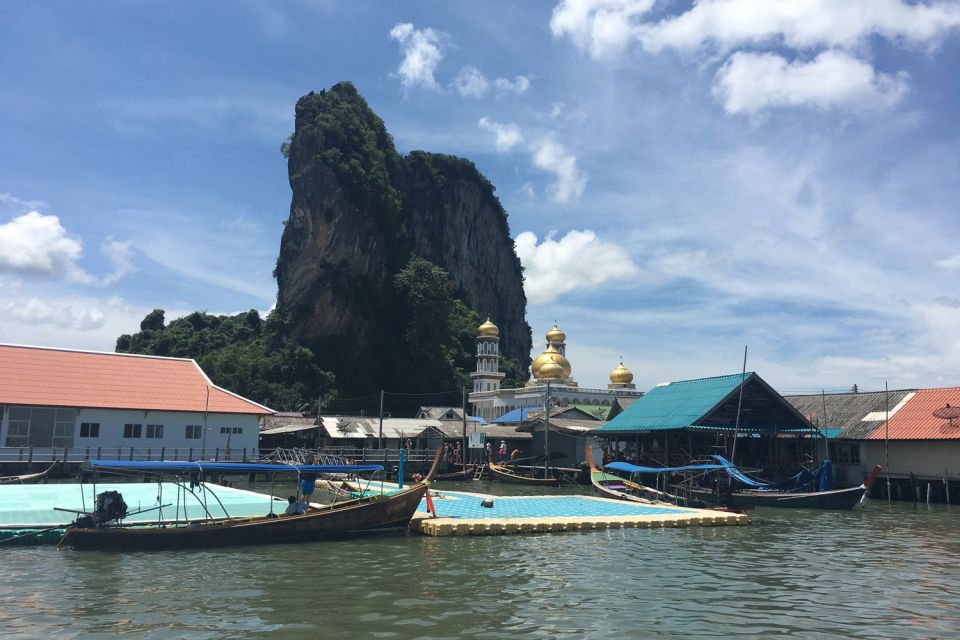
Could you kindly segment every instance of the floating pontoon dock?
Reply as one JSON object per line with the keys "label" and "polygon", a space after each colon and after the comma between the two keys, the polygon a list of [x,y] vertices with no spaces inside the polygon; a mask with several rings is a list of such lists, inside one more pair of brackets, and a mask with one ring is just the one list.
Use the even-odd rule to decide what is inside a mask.
{"label": "floating pontoon dock", "polygon": [[[409,525],[411,530],[431,536],[482,535],[585,531],[616,528],[648,528],[745,525],[749,522],[746,515],[710,510],[686,508],[662,504],[646,504],[580,495],[511,497],[440,491],[432,498],[438,518],[428,516],[425,500]],[[482,507],[483,499],[493,500],[493,507]]]}

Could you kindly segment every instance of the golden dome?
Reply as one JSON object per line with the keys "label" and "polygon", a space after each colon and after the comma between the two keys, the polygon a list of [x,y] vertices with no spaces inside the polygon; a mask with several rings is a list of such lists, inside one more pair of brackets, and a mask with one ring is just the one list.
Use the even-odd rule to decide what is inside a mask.
{"label": "golden dome", "polygon": [[624,366],[622,360],[617,367],[610,373],[609,379],[612,384],[630,384],[633,380],[633,375],[631,371]]}
{"label": "golden dome", "polygon": [[[546,379],[569,378],[572,372],[571,366],[568,360],[550,343],[544,352],[533,361],[531,368],[533,374],[536,379]],[[560,375],[553,375],[553,368],[550,369],[551,375],[546,375],[544,367],[548,365],[556,365],[559,369]]]}
{"label": "golden dome", "polygon": [[478,327],[478,335],[484,337],[499,337],[499,332],[498,327],[494,323],[493,324],[488,316],[485,322]]}
{"label": "golden dome", "polygon": [[539,379],[544,380],[557,380],[565,378],[563,368],[557,363],[553,361],[548,361],[541,366],[539,370]]}
{"label": "golden dome", "polygon": [[553,328],[547,332],[546,339],[549,344],[561,343],[565,342],[566,335],[558,326],[555,321]]}

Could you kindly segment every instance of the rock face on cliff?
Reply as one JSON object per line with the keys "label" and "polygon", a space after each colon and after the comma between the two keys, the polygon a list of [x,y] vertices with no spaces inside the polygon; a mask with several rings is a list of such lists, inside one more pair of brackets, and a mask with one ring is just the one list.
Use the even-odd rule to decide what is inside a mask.
{"label": "rock face on cliff", "polygon": [[392,279],[414,254],[448,270],[457,296],[481,316],[489,315],[500,328],[502,354],[527,367],[532,337],[526,320],[522,272],[508,228],[507,217],[490,184],[467,159],[416,151],[405,157],[398,154],[384,125],[350,83],[341,83],[326,91],[308,94],[297,102],[295,131],[287,148],[292,201],[277,263],[278,309],[289,316],[294,337],[315,347],[324,365],[357,382],[350,387],[371,388],[390,384],[390,371],[384,371],[384,353],[397,352],[404,331]]}

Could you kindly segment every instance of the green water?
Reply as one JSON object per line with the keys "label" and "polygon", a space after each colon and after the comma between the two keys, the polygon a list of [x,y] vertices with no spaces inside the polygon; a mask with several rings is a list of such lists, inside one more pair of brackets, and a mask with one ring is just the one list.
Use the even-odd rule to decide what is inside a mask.
{"label": "green water", "polygon": [[[7,638],[399,638],[847,638],[960,638],[960,511],[874,502],[867,511],[839,512],[757,510],[751,527],[653,530],[632,529],[573,534],[508,537],[432,538],[398,534],[340,542],[189,552],[109,554],[56,551],[48,546],[7,549],[0,552],[0,637]],[[483,484],[481,490],[502,493],[529,493],[518,487],[502,488]]]}

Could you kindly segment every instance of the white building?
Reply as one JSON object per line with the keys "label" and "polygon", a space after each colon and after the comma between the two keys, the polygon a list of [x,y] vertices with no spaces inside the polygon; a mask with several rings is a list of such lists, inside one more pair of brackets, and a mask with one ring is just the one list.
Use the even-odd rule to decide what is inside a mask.
{"label": "white building", "polygon": [[522,388],[502,389],[499,382],[505,375],[498,371],[498,328],[488,319],[478,328],[477,343],[477,367],[470,375],[474,380],[474,391],[468,396],[475,415],[492,422],[517,409],[538,409],[544,406],[549,392],[552,406],[585,405],[612,406],[618,398],[636,398],[643,395],[633,384],[633,374],[621,363],[610,373],[610,382],[605,389],[583,388],[572,378],[572,367],[565,355],[565,334],[556,324],[546,335],[546,350],[532,362],[530,381]]}
{"label": "white building", "polygon": [[166,458],[240,458],[244,453],[255,457],[258,447],[260,418],[274,411],[214,385],[193,359],[186,359],[34,347],[0,344],[0,444],[4,460],[21,459],[31,448],[35,459],[44,459],[55,449],[71,451],[70,458],[88,457],[159,458],[162,452]]}

